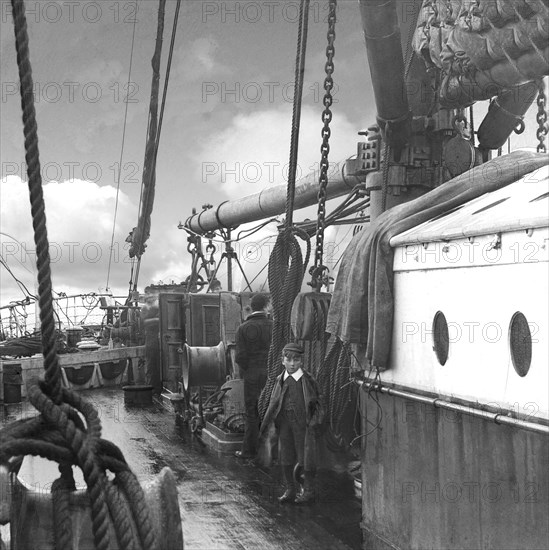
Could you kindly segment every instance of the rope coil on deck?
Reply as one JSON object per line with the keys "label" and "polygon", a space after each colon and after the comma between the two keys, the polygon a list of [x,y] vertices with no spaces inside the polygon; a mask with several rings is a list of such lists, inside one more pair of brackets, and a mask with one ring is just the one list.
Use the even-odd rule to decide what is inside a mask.
{"label": "rope coil on deck", "polygon": [[[73,540],[71,516],[68,512],[69,494],[75,487],[72,471],[73,464],[79,466],[83,472],[91,505],[92,527],[96,549],[107,550],[113,547],[110,532],[112,525],[120,548],[140,550],[158,547],[141,487],[126,463],[120,450],[113,444],[101,439],[101,425],[98,414],[94,407],[80,398],[75,392],[61,388],[61,374],[56,349],[49,250],[39,156],[37,127],[34,103],[32,71],[30,62],[24,0],[12,0],[16,47],[20,81],[28,181],[37,258],[41,328],[45,373],[45,381],[32,386],[28,390],[29,400],[41,414],[37,417],[18,421],[3,429],[0,447],[0,463],[6,466],[10,472],[17,473],[24,455],[38,456],[58,462],[61,476],[52,486],[56,548],[69,549],[73,547]],[[107,469],[115,474],[114,480],[109,482],[106,473]]]}

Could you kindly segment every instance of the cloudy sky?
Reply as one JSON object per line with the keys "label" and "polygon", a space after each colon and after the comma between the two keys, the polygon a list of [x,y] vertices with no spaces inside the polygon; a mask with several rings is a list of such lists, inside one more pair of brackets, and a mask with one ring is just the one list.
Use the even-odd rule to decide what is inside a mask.
{"label": "cloudy sky", "polygon": [[[117,182],[121,184],[108,286],[117,294],[127,294],[130,269],[125,239],[137,220],[152,73],[151,62],[156,36],[157,2],[153,0],[50,1],[26,0],[49,238],[52,244],[53,282],[56,291],[104,291],[107,281]],[[176,226],[196,208],[253,193],[269,185],[284,184],[288,160],[297,26],[298,1],[246,2],[187,1],[182,4],[157,165],[157,185],[150,240],[142,261],[139,289],[152,282],[179,282],[189,274],[190,257],[186,250],[186,234]],[[32,227],[27,195],[21,116],[10,1],[1,0],[1,90],[0,115],[1,201],[0,234],[3,256],[15,274],[32,290],[33,283]],[[337,162],[355,153],[358,132],[376,120],[357,1],[339,1],[334,79],[336,84],[331,159]],[[312,0],[298,172],[304,175],[318,165],[327,22],[327,2]],[[2,302],[24,297],[4,268],[0,267]],[[163,81],[176,1],[167,0],[161,86]],[[128,80],[133,32],[135,36],[130,84]],[[120,162],[126,105],[127,117],[124,151]],[[264,231],[257,238],[262,244],[270,233]]]}

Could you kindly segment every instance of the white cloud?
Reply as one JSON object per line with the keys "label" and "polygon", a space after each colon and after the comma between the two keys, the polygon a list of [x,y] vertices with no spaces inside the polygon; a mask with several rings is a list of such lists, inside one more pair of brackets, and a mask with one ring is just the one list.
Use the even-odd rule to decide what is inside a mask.
{"label": "white cloud", "polygon": [[[195,168],[195,173],[200,182],[222,190],[233,198],[249,195],[268,187],[287,183],[291,121],[291,106],[285,105],[279,108],[274,108],[247,115],[241,114],[234,117],[230,126],[215,136],[202,143],[196,156],[198,164]],[[302,109],[297,178],[305,176],[318,167],[320,159],[321,127],[320,109],[308,107]],[[355,153],[353,144],[358,141],[357,128],[343,114],[335,113],[331,126],[332,134],[330,141],[330,160],[337,163]]]}
{"label": "white cloud", "polygon": [[[100,186],[90,181],[74,180],[62,182],[51,182],[43,186],[45,200],[53,285],[55,291],[68,293],[97,292],[106,287],[116,193],[113,186]],[[0,249],[4,258],[16,276],[33,292],[35,273],[35,252],[27,184],[15,175],[2,179],[0,221]],[[180,231],[170,231],[168,226],[158,223],[154,230],[157,234],[149,240],[146,252],[143,257],[139,283],[141,289],[152,281],[161,266],[166,266],[175,273],[183,271],[187,258],[181,258],[182,236]],[[131,263],[127,253],[128,247],[125,238],[136,223],[137,207],[124,193],[120,192],[110,273],[109,286],[115,294],[127,294]],[[0,267],[1,291],[1,304],[24,297],[5,268]]]}
{"label": "white cloud", "polygon": [[230,69],[218,62],[216,58],[219,47],[218,41],[212,37],[200,37],[195,40],[189,45],[180,46],[176,56],[174,57],[175,65],[172,72],[173,78],[183,77],[186,82],[193,81],[199,81],[206,77],[210,77],[214,76],[218,79],[223,75],[227,75],[231,73]]}
{"label": "white cloud", "polygon": [[113,59],[96,59],[89,65],[79,70],[75,77],[75,81],[81,85],[85,85],[91,83],[99,85],[101,89],[106,89],[110,84],[127,80],[127,78],[123,78],[124,73],[124,69],[120,61]]}

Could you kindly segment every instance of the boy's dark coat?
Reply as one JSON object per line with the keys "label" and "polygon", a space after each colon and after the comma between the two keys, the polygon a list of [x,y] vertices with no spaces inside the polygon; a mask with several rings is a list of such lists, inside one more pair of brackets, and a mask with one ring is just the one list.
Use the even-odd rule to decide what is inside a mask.
{"label": "boy's dark coat", "polygon": [[[324,423],[325,414],[318,385],[316,381],[305,369],[301,378],[306,412],[306,424],[307,428],[305,442],[305,459],[306,465],[313,467],[315,460],[317,438],[320,426]],[[275,421],[281,409],[284,395],[284,386],[283,382],[284,370],[276,379],[267,410],[261,425],[259,438],[260,442],[260,461],[267,466],[271,462],[272,449],[278,437]]]}

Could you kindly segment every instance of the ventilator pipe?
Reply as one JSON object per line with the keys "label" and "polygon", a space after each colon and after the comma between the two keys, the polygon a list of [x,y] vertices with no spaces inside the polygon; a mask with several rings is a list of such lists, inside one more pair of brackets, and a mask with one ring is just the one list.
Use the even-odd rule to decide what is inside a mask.
{"label": "ventilator pipe", "polygon": [[498,149],[502,147],[515,128],[520,134],[524,129],[523,117],[535,99],[538,87],[535,82],[530,82],[511,90],[507,91],[496,98],[490,105],[488,112],[478,130],[478,140],[480,149]]}
{"label": "ventilator pipe", "polygon": [[[242,224],[260,220],[284,213],[286,205],[287,184],[266,188],[261,192],[238,199],[224,202],[218,206],[191,216],[186,220],[184,227],[196,233],[201,234],[221,228],[231,228]],[[347,194],[359,181],[356,177],[347,175],[345,171],[345,161],[337,163],[331,163],[328,175],[327,199],[333,199]],[[298,181],[296,185],[294,208],[299,209],[314,205],[318,200],[318,193],[319,171],[316,170]]]}
{"label": "ventilator pipe", "polygon": [[411,133],[411,117],[404,77],[404,65],[400,32],[397,14],[396,0],[360,0],[360,8],[372,82],[378,114],[377,119],[384,139],[395,150],[395,158],[399,158],[401,150],[406,144]]}

